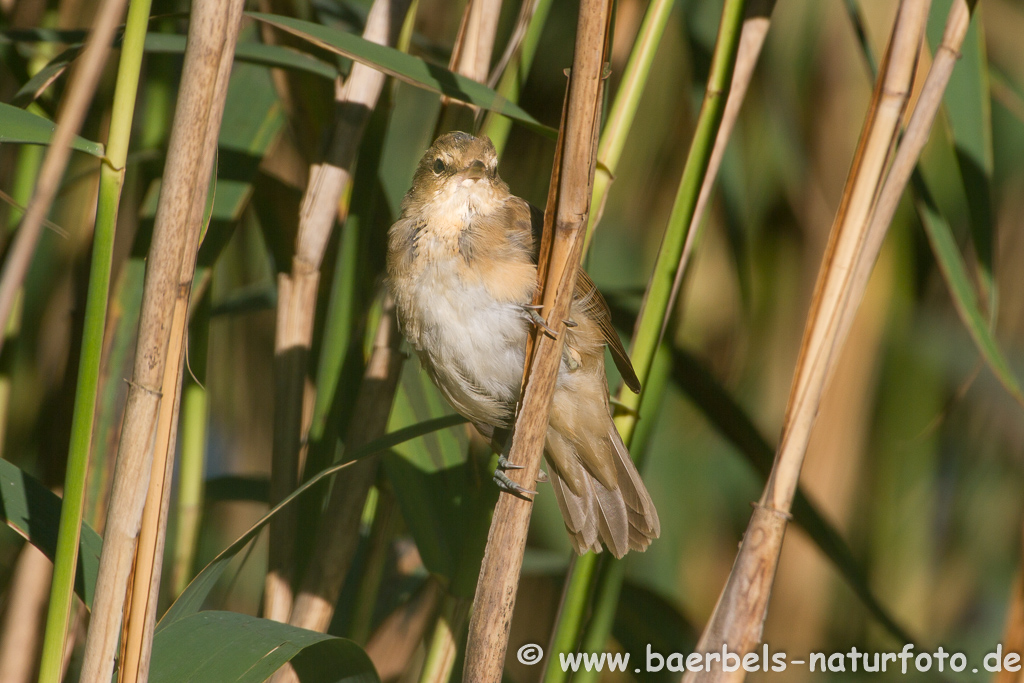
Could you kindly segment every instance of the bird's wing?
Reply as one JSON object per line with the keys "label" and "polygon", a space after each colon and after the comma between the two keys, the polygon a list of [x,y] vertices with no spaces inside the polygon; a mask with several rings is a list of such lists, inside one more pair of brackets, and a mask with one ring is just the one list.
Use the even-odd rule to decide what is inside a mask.
{"label": "bird's wing", "polygon": [[[626,386],[635,393],[639,393],[641,385],[629,358],[613,326],[609,309],[605,299],[582,266],[578,271],[573,297],[574,303],[590,319],[596,323],[601,334],[610,351],[614,362]],[[537,251],[543,224],[543,211],[525,202],[529,207],[532,234],[535,242],[534,253]]]}

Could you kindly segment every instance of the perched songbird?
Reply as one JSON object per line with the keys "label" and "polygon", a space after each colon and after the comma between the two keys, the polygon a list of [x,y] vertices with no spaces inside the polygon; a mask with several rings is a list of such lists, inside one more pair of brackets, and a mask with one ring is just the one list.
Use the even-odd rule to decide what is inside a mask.
{"label": "perched songbird", "polygon": [[[455,131],[439,137],[421,159],[403,203],[400,219],[390,228],[387,267],[389,285],[394,296],[400,327],[435,384],[455,409],[489,437],[495,428],[511,428],[521,386],[527,337],[532,324],[545,325],[531,304],[537,285],[536,258],[542,213],[511,193],[498,174],[496,152],[490,140]],[[551,483],[576,552],[601,551],[602,542],[618,558],[630,550],[643,550],[661,533],[655,507],[611,419],[603,349],[607,345],[627,386],[639,392],[639,381],[611,323],[608,306],[585,271],[579,270],[546,437],[545,453]],[[509,489],[518,487],[499,470],[495,477]]]}

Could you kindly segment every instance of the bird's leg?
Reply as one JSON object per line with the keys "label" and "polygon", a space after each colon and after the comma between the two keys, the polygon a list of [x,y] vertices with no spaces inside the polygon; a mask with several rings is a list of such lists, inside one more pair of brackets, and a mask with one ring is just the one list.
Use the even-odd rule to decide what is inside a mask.
{"label": "bird's leg", "polygon": [[501,490],[526,500],[532,500],[529,495],[537,495],[537,491],[528,489],[510,479],[505,473],[505,471],[523,469],[524,466],[511,463],[503,454],[498,457],[498,466],[495,471],[493,479]]}
{"label": "bird's leg", "polygon": [[554,339],[558,338],[557,332],[547,325],[545,319],[541,316],[539,312],[543,307],[539,305],[527,304],[523,304],[522,308],[527,319]]}

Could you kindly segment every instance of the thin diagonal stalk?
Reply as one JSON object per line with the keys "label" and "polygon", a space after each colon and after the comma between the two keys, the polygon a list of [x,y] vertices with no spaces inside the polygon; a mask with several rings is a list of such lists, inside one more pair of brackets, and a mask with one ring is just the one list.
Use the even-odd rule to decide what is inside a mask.
{"label": "thin diagonal stalk", "polygon": [[101,166],[99,191],[77,384],[57,545],[40,669],[40,681],[46,683],[59,681],[63,671],[62,661],[72,602],[87,475],[95,414],[110,282],[115,230],[130,136],[151,0],[134,0],[129,9],[114,95],[106,162]]}
{"label": "thin diagonal stalk", "polygon": [[[811,305],[776,460],[762,496],[751,519],[727,583],[696,649],[703,652],[719,651],[724,647],[742,657],[759,642],[790,509],[814,419],[831,369],[849,326],[846,321],[859,303],[864,290],[853,285],[858,262],[863,258],[865,239],[874,216],[892,218],[876,212],[879,195],[901,194],[907,179],[895,185],[883,183],[911,87],[930,3],[926,0],[905,0],[900,6],[855,157],[822,264]],[[683,681],[742,681],[744,671],[726,672],[719,670],[687,673]],[[920,119],[921,109],[916,110],[914,118]]]}
{"label": "thin diagonal stalk", "polygon": [[[523,0],[535,3],[526,33],[518,50],[501,75],[496,90],[503,97],[512,102],[518,102],[521,90],[526,80],[535,57],[542,33],[554,0]],[[500,159],[511,130],[512,121],[508,118],[492,112],[487,112],[480,133],[491,138]]]}
{"label": "thin diagonal stalk", "polygon": [[[547,320],[564,321],[569,310],[590,209],[603,88],[602,76],[612,7],[607,0],[581,1],[577,26],[575,50],[563,120],[549,191],[537,276],[543,287],[541,293],[542,313]],[[463,676],[465,683],[500,681],[532,505],[531,501],[507,495],[500,497],[495,510],[477,584]],[[522,402],[511,438],[510,461],[523,467],[512,474],[517,483],[530,485],[536,480],[548,425],[548,419],[562,348],[562,338],[552,339],[542,334],[528,347]],[[556,323],[556,330],[564,330],[564,323]]]}
{"label": "thin diagonal stalk", "polygon": [[652,0],[644,16],[603,129],[598,149],[598,167],[595,173],[593,207],[588,223],[584,249],[585,254],[589,247],[593,232],[603,213],[608,191],[612,182],[651,70],[656,53],[673,8],[676,3],[672,0]]}
{"label": "thin diagonal stalk", "polygon": [[[631,358],[642,384],[647,385],[653,361],[670,309],[672,285],[689,231],[694,222],[699,193],[705,183],[706,173],[725,108],[725,97],[732,79],[744,13],[744,1],[727,0],[724,7],[704,100],[677,195],[633,339]],[[567,598],[558,620],[545,679],[549,682],[568,680],[558,663],[555,653],[572,651],[579,640],[586,612],[587,596],[591,595],[599,557],[589,552],[575,562],[567,582]],[[618,399],[631,410],[616,418],[616,425],[625,443],[630,447],[642,399],[647,392],[637,395],[623,388]],[[605,148],[613,170],[625,139],[624,132],[607,133]],[[639,96],[637,92],[628,96],[633,100],[632,109],[627,103],[612,108],[622,112],[616,120],[628,130]],[[630,64],[651,63],[642,53],[654,53],[647,39],[638,39],[639,53],[630,58]],[[595,178],[595,206],[599,206],[598,186]],[[652,4],[649,14],[658,9]],[[653,25],[646,30],[654,31]]]}
{"label": "thin diagonal stalk", "polygon": [[[291,273],[280,275],[275,346],[275,392],[276,402],[271,483],[272,505],[294,489],[299,479],[299,467],[309,421],[303,413],[308,357],[311,346],[321,265],[338,213],[339,202],[351,180],[351,171],[370,112],[375,107],[385,80],[384,74],[357,62],[346,81],[336,85],[335,118],[331,141],[323,162],[313,165],[300,212],[299,228]],[[293,592],[296,521],[294,510],[275,518],[270,529],[270,566],[265,583],[264,616],[280,621],[288,621],[293,609]],[[381,44],[392,44],[400,26],[409,0],[375,0],[368,17],[363,37]]]}

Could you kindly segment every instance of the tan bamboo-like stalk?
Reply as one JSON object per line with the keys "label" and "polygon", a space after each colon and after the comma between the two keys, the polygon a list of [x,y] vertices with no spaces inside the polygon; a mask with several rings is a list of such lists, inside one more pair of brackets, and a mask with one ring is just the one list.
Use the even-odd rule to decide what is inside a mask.
{"label": "tan bamboo-like stalk", "polygon": [[[469,0],[464,11],[449,63],[450,70],[482,83],[487,82],[491,58],[493,52],[501,9],[502,0]],[[436,133],[457,129],[467,129],[473,126],[473,120],[478,111],[477,107],[442,96],[442,111],[438,119]]]}
{"label": "tan bamboo-like stalk", "polygon": [[[14,306],[16,298],[27,273],[47,216],[58,189],[71,152],[70,144],[81,128],[109,53],[115,32],[125,13],[126,0],[105,0],[99,6],[90,35],[73,71],[67,93],[62,102],[54,136],[43,160],[36,186],[0,275],[0,327],[5,327]],[[6,338],[0,334],[0,350]]]}
{"label": "tan bamboo-like stalk", "polygon": [[[810,309],[779,446],[771,476],[751,518],[729,578],[696,649],[702,652],[721,652],[723,646],[742,657],[759,643],[789,512],[811,430],[833,359],[843,340],[839,338],[846,309],[857,307],[864,290],[853,292],[853,274],[861,254],[893,150],[915,72],[930,3],[926,0],[905,0],[900,5],[856,155],[826,249]],[[720,665],[709,671],[688,671],[683,678],[685,683],[712,681],[742,681],[746,673],[741,666],[734,672],[725,672]]]}
{"label": "tan bamboo-like stalk", "polygon": [[47,602],[52,572],[52,561],[30,543],[25,543],[18,556],[10,581],[8,592],[8,602],[0,632],[0,680],[9,683],[32,683],[40,650],[43,622],[47,611]]}
{"label": "tan bamboo-like stalk", "polygon": [[408,669],[434,617],[445,594],[445,584],[435,576],[430,576],[416,594],[387,617],[374,632],[366,646],[366,651],[373,663],[382,681],[396,680]]}
{"label": "tan bamboo-like stalk", "polygon": [[[314,555],[304,578],[289,623],[314,630],[325,631],[331,620],[335,605],[358,542],[358,524],[365,501],[366,495],[376,476],[378,462],[376,458],[367,458],[351,466],[346,475],[336,481],[317,532]],[[399,350],[401,338],[394,315],[393,304],[389,299],[385,305],[382,321],[378,328],[372,356],[366,370],[346,443],[346,450],[357,448],[384,433],[400,373],[403,358]]]}
{"label": "tan bamboo-like stalk", "polygon": [[[702,184],[677,270],[668,309],[673,309],[685,273],[691,257],[699,226],[711,195],[723,157],[737,119],[767,34],[776,0],[754,0],[748,4],[742,28],[734,69],[727,100],[704,180]],[[670,318],[666,317],[665,324]]]}
{"label": "tan bamboo-like stalk", "polygon": [[[558,339],[536,334],[528,358],[521,403],[511,440],[510,461],[524,468],[513,472],[513,479],[528,489],[536,482],[563,341],[561,335],[571,302],[590,207],[600,120],[602,81],[611,11],[610,0],[584,0],[580,5],[575,48],[562,129],[546,211],[538,277],[544,286],[540,296],[543,316],[559,334]],[[500,681],[533,501],[503,494],[497,503],[478,580],[470,626],[463,679],[464,683],[488,683]]]}
{"label": "tan bamboo-like stalk", "polygon": [[[335,122],[330,144],[323,162],[313,165],[300,211],[298,236],[291,274],[279,276],[277,325],[275,343],[275,391],[276,401],[271,486],[271,504],[289,494],[297,486],[302,451],[311,416],[303,413],[309,350],[311,346],[321,263],[338,213],[339,201],[351,180],[351,171],[369,114],[375,107],[385,80],[384,74],[356,62],[347,81],[337,89]],[[270,525],[269,568],[265,585],[264,616],[280,621],[288,621],[293,607],[295,510],[288,508],[274,518]],[[408,0],[374,0],[362,37],[381,44],[393,44],[408,5]]]}
{"label": "tan bamboo-like stalk", "polygon": [[[179,370],[178,360],[171,358],[176,344],[182,343],[187,315],[187,301],[214,156],[244,0],[225,3],[214,0],[195,0],[192,10],[180,92],[174,116],[168,154],[147,267],[134,368],[128,394],[107,517],[91,621],[82,668],[82,681],[110,680],[122,621],[128,581],[139,533],[158,439],[167,369]],[[143,650],[140,665],[144,665],[149,655]],[[167,403],[173,405],[175,397],[169,395]]]}
{"label": "tan bamboo-like stalk", "polygon": [[[320,631],[326,630],[333,615],[335,604],[350,566],[357,540],[358,525],[367,493],[374,480],[377,467],[375,458],[352,466],[348,475],[336,481],[314,543],[314,553],[301,584],[289,621],[293,625]],[[390,314],[383,318],[378,333],[374,356],[381,354],[379,359],[372,359],[366,371],[357,404],[359,408],[353,417],[347,445],[352,448],[383,434],[401,368],[401,357],[397,352],[400,337]],[[279,673],[278,683],[284,682]],[[493,48],[493,36],[490,43]]]}

